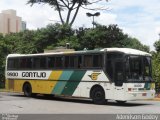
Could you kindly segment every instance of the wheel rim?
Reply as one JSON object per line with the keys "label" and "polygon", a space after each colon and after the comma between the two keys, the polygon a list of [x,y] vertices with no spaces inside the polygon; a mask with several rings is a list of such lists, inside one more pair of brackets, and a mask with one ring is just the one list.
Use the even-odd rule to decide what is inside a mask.
{"label": "wheel rim", "polygon": [[96,91],[98,92],[95,92],[94,96],[95,100],[102,100],[104,97],[103,93],[100,91]]}

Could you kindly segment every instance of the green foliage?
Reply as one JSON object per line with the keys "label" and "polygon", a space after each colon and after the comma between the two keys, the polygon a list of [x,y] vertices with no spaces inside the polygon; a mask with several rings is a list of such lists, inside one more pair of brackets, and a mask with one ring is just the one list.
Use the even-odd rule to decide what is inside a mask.
{"label": "green foliage", "polygon": [[137,40],[139,39],[129,37],[128,36],[126,40],[125,38],[122,42],[123,46],[127,48],[132,48],[137,49],[142,51],[149,52],[150,51],[149,46],[144,45],[140,43],[141,42]]}
{"label": "green foliage", "polygon": [[156,82],[160,82],[160,53],[152,53],[152,68],[153,72],[152,70],[153,78]]}
{"label": "green foliage", "polygon": [[[5,61],[7,55],[13,53],[28,54],[37,53],[41,53],[46,49],[53,49],[56,47],[62,46],[65,47],[66,43],[70,43],[70,48],[73,49],[77,50],[81,50],[85,48],[90,49],[100,48],[113,47],[126,47],[138,49],[146,51],[149,51],[149,47],[142,44],[136,39],[134,38],[128,37],[128,35],[124,34],[122,30],[116,25],[102,26],[104,25],[96,25],[96,28],[93,29],[81,28],[75,30],[70,27],[71,26],[65,25],[55,24],[51,24],[46,27],[47,28],[43,28],[36,30],[28,30],[18,33],[12,33],[4,36],[0,33],[0,53],[1,51],[0,58],[0,80],[4,80]],[[155,55],[154,58],[155,58],[153,62],[155,66],[153,72],[157,80],[160,77],[159,66],[156,70],[156,66],[158,66],[160,61],[160,55]]]}
{"label": "green foliage", "polygon": [[149,52],[149,47],[140,43],[136,38],[132,38],[130,37],[126,34],[124,34],[122,30],[116,25],[111,25],[107,26],[97,25],[98,26],[94,29],[84,29],[82,28],[78,30],[77,36],[79,40],[81,47],[80,45],[80,49],[86,48],[91,49],[99,48],[114,47],[122,47],[138,49],[144,51]]}
{"label": "green foliage", "polygon": [[159,40],[155,42],[154,45],[155,48],[157,52],[160,52],[160,40]]}
{"label": "green foliage", "polygon": [[153,72],[153,77],[155,81],[160,83],[160,40],[159,40],[154,43],[154,44],[156,51],[157,52],[152,52],[152,61],[153,69],[151,70],[153,70],[152,74]]}

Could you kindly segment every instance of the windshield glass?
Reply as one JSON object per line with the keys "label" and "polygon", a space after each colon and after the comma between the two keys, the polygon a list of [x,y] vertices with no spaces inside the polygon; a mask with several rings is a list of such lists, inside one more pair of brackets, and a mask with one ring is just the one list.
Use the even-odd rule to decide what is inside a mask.
{"label": "windshield glass", "polygon": [[127,56],[126,67],[126,77],[128,81],[149,81],[153,80],[151,78],[151,59],[150,57],[142,56]]}

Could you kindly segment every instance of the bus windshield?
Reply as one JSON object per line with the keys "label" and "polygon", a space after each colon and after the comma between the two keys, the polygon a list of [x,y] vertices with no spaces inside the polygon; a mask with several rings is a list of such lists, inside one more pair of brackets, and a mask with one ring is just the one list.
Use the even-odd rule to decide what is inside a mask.
{"label": "bus windshield", "polygon": [[152,81],[151,76],[151,57],[143,56],[133,56],[129,55],[131,56],[127,56],[126,65],[126,77],[127,81]]}

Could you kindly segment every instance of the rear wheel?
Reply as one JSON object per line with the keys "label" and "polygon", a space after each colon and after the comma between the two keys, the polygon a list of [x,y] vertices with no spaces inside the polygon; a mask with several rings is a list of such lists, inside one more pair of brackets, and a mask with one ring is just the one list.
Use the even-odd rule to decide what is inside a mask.
{"label": "rear wheel", "polygon": [[25,83],[23,87],[23,91],[25,96],[27,97],[31,97],[32,95],[32,88],[30,84],[29,83]]}
{"label": "rear wheel", "polygon": [[91,97],[95,105],[96,104],[104,104],[105,102],[105,93],[103,89],[104,88],[98,87],[97,87],[93,88],[93,90],[91,92]]}

